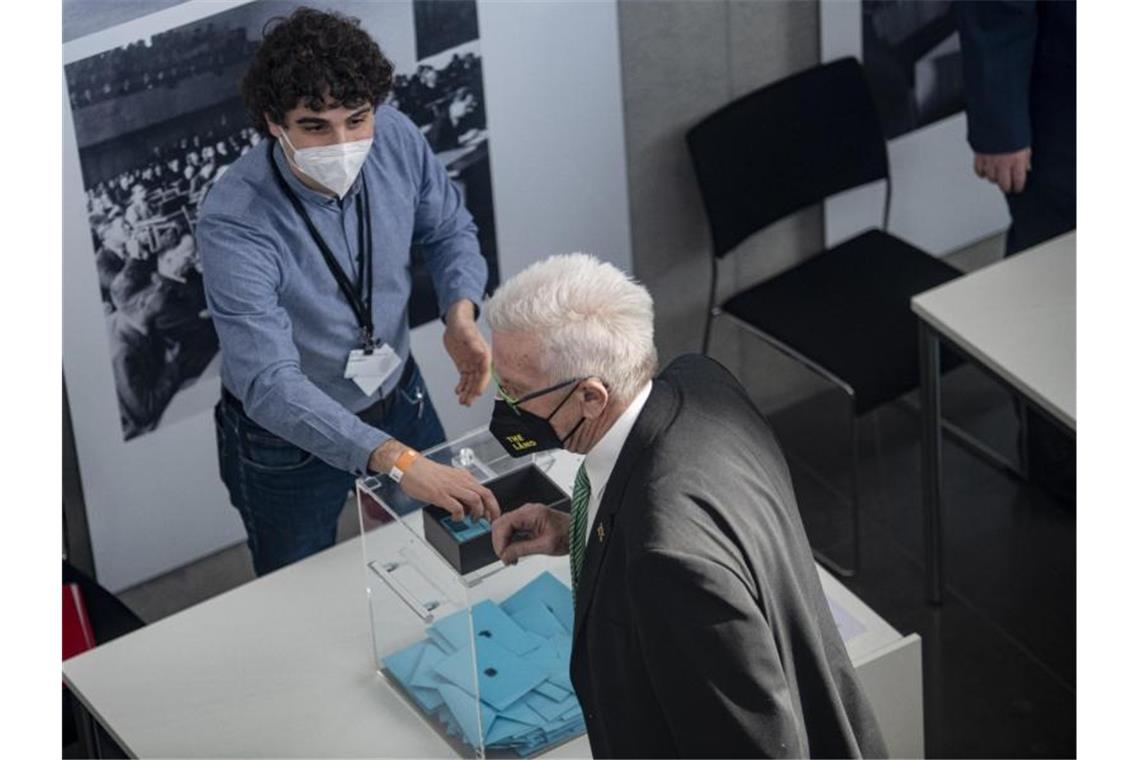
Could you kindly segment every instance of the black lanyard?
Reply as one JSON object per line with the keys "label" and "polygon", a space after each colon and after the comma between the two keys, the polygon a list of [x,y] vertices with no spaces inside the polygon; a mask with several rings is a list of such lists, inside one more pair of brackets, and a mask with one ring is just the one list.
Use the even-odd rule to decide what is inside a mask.
{"label": "black lanyard", "polygon": [[342,293],[346,298],[357,320],[362,336],[362,347],[367,354],[371,354],[375,344],[372,311],[373,271],[373,251],[371,221],[369,214],[370,206],[366,181],[361,174],[362,192],[357,194],[356,207],[358,218],[358,252],[359,272],[358,283],[354,287],[306,211],[300,199],[286,181],[273,156],[271,143],[269,160],[280,186],[305,224],[318,247],[326,264]]}

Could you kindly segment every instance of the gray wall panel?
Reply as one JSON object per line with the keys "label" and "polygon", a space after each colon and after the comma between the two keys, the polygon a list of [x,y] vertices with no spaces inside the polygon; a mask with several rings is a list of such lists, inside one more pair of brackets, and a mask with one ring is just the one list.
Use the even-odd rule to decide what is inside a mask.
{"label": "gray wall panel", "polygon": [[[657,340],[663,364],[679,354],[700,349],[710,275],[708,231],[684,141],[685,131],[715,109],[750,91],[819,62],[818,3],[793,1],[719,0],[709,2],[626,0],[619,7],[634,272],[655,295]],[[813,207],[773,225],[747,241],[721,268],[721,293],[742,288],[788,268],[820,249],[823,239],[821,208]],[[763,405],[779,405],[801,397],[808,385],[799,367],[777,360],[722,319],[714,331],[713,355],[737,374]]]}

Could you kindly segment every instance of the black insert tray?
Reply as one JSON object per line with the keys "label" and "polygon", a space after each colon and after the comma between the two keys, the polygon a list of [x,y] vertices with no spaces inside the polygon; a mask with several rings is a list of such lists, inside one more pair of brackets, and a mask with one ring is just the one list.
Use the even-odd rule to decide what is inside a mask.
{"label": "black insert tray", "polygon": [[[457,536],[451,527],[450,513],[445,509],[432,505],[425,505],[423,509],[424,538],[463,576],[498,560],[494,551],[489,530],[464,540]],[[512,511],[528,503],[540,503],[564,512],[569,512],[570,497],[535,465],[531,464],[523,468],[483,483],[496,497],[503,513]]]}

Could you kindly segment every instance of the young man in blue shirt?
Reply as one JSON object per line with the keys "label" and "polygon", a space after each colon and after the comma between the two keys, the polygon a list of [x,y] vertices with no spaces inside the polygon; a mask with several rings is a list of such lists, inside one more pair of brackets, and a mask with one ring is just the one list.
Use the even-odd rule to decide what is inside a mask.
{"label": "young man in blue shirt", "polygon": [[337,519],[355,477],[370,472],[391,474],[409,496],[474,516],[498,517],[499,508],[492,494],[467,472],[418,457],[418,451],[443,441],[444,433],[410,351],[407,312],[412,283],[410,248],[421,247],[446,325],[444,344],[461,377],[455,393],[465,406],[483,392],[488,382],[490,351],[474,323],[488,277],[471,217],[445,171],[412,121],[384,103],[391,87],[393,66],[355,20],[302,7],[268,31],[242,84],[242,94],[257,130],[270,137],[229,167],[202,202],[196,233],[208,302],[221,345],[223,396],[215,411],[221,474],[245,525],[256,572],[261,575],[333,544]]}

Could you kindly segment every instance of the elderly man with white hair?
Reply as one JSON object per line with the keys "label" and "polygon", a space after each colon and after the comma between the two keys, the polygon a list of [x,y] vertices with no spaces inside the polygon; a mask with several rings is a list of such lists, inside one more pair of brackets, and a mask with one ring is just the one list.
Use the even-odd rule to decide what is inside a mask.
{"label": "elderly man with white hair", "polygon": [[825,600],[798,511],[787,466],[770,427],[729,372],[705,355],[683,355],[657,375],[652,299],[646,289],[613,266],[581,253],[553,257],[533,265],[501,286],[485,308],[492,333],[493,376],[498,393],[491,431],[515,456],[558,447],[586,455],[576,477],[570,516],[535,503],[504,514],[492,525],[494,548],[507,564],[533,553],[570,554],[575,603],[571,677],[584,712],[593,756],[844,757],[885,756],[885,745]]}

